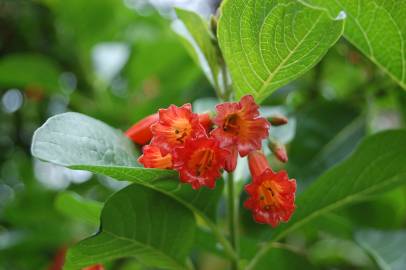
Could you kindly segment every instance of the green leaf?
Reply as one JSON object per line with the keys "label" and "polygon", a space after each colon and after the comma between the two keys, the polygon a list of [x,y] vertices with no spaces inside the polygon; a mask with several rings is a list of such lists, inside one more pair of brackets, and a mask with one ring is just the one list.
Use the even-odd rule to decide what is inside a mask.
{"label": "green leaf", "polygon": [[67,191],[59,194],[56,199],[55,204],[56,209],[67,216],[77,219],[81,220],[91,225],[97,226],[99,223],[100,214],[103,204],[99,202],[83,198],[74,192]]}
{"label": "green leaf", "polygon": [[310,246],[307,250],[309,258],[313,263],[320,266],[329,267],[338,267],[347,266],[347,268],[354,267],[358,269],[371,269],[366,267],[371,265],[371,261],[367,255],[357,244],[350,240],[333,237],[329,236],[321,240]]}
{"label": "green leaf", "polygon": [[31,54],[12,54],[0,60],[0,86],[7,87],[30,87],[41,88],[49,92],[55,91],[59,89],[59,79],[60,71],[54,62],[44,56]]}
{"label": "green leaf", "polygon": [[391,230],[400,228],[403,226],[406,216],[406,204],[405,187],[399,187],[390,191],[374,196],[367,200],[348,208],[343,209],[342,213],[346,215],[356,227],[367,227],[386,230]]}
{"label": "green leaf", "polygon": [[64,113],[50,118],[47,122],[34,133],[32,144],[32,154],[37,158],[73,169],[86,170],[112,177],[118,180],[134,182],[160,192],[173,198],[183,204],[194,212],[201,216],[219,238],[225,248],[230,251],[227,242],[215,224],[218,200],[221,198],[224,182],[219,180],[215,189],[202,188],[197,191],[193,190],[190,185],[183,184],[179,181],[177,172],[172,170],[149,169],[136,167],[135,157],[132,144],[121,132],[112,128],[100,121],[78,113]]}
{"label": "green leaf", "polygon": [[116,193],[106,203],[101,214],[101,228],[98,234],[82,241],[69,250],[64,269],[78,269],[90,265],[124,257],[134,257],[142,263],[148,266],[157,267],[165,269],[186,269],[185,264],[186,258],[193,243],[195,228],[195,221],[192,212],[176,201],[160,193],[136,184],[133,184]]}
{"label": "green leaf", "polygon": [[[346,205],[360,201],[372,195],[377,194],[395,187],[406,183],[406,155],[404,154],[406,151],[406,130],[392,130],[373,135],[364,140],[357,149],[350,157],[340,164],[334,167],[325,173],[318,179],[303,193],[296,200],[297,209],[289,222],[281,225],[275,230],[271,240],[276,241],[286,236],[291,232],[299,228],[314,219],[324,214]],[[272,246],[272,241],[263,247],[251,264],[251,270],[256,263]]]}
{"label": "green leaf", "polygon": [[[314,102],[296,114],[297,118],[297,124],[296,135],[289,148],[289,155],[288,170],[291,176],[297,178],[300,182],[304,181],[306,185],[317,178],[326,170],[349,155],[354,149],[365,134],[366,127],[365,120],[357,109],[342,103],[332,102],[327,102],[324,100],[319,100]],[[305,185],[301,184],[298,188],[303,189]]]}
{"label": "green leaf", "polygon": [[402,87],[406,90],[406,25],[404,17],[406,13],[406,1],[390,0],[386,1],[378,0],[338,0],[334,1],[314,0],[304,0],[310,4],[328,9],[333,15],[339,11],[344,10],[348,17],[344,34],[344,37],[353,44],[376,64],[394,79]]}
{"label": "green leaf", "polygon": [[135,182],[160,191],[179,200],[193,210],[212,219],[216,216],[216,205],[222,191],[222,184],[218,182],[218,188],[213,191],[206,188],[199,189],[199,191],[193,191],[189,185],[181,184],[177,177],[177,173],[171,170],[147,169],[140,167],[136,167],[135,157],[132,144],[121,132],[112,128],[100,121],[81,114],[69,112],[52,117],[34,133],[32,145],[32,154],[36,157],[43,160],[74,169],[86,170],[112,177],[118,180]]}
{"label": "green leaf", "polygon": [[262,101],[278,88],[299,77],[316,64],[333,44],[338,40],[342,33],[344,24],[342,19],[331,19],[327,12],[309,8],[294,0],[225,0],[222,6],[220,19],[218,25],[218,36],[220,47],[231,73],[234,88],[238,98],[246,94],[252,94],[258,101]]}
{"label": "green leaf", "polygon": [[178,17],[182,22],[186,29],[180,27],[176,27],[173,29],[189,44],[185,44],[195,62],[200,65],[204,73],[212,85],[217,89],[219,89],[221,85],[219,78],[220,69],[218,57],[219,53],[215,45],[214,40],[208,28],[208,24],[204,19],[194,12],[178,8],[176,8],[176,13]]}
{"label": "green leaf", "polygon": [[370,254],[377,264],[382,270],[402,270],[406,268],[406,254],[404,251],[406,240],[406,231],[387,231],[367,230],[356,232],[355,238],[360,245]]}
{"label": "green leaf", "polygon": [[83,164],[97,166],[136,166],[135,157],[132,144],[120,131],[112,128],[100,121],[79,113],[69,112],[54,116],[48,119],[45,124],[36,131],[33,137],[32,148],[32,154],[40,159],[67,167],[73,168],[77,165]]}

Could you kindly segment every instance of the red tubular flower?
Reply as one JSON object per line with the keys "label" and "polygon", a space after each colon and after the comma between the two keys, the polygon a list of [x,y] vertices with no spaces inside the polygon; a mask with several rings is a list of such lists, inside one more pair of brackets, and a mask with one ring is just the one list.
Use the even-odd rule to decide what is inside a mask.
{"label": "red tubular flower", "polygon": [[173,156],[173,167],[179,171],[181,182],[190,183],[193,189],[197,189],[203,186],[207,186],[210,188],[214,188],[215,184],[215,180],[221,176],[221,169],[224,168],[226,158],[230,153],[226,150],[220,148],[219,143],[215,138],[201,137],[197,138],[187,139],[183,147],[178,147],[174,149]]}
{"label": "red tubular flower", "polygon": [[237,164],[238,154],[238,150],[237,146],[234,145],[227,148],[228,149],[230,154],[228,156],[225,163],[225,169],[227,172],[231,172],[235,170]]}
{"label": "red tubular flower", "polygon": [[172,155],[169,153],[165,155],[162,154],[161,150],[158,146],[152,145],[147,145],[143,147],[143,155],[137,160],[142,164],[143,164],[145,168],[154,168],[167,169],[171,169],[172,167]]}
{"label": "red tubular flower", "polygon": [[190,104],[186,104],[181,107],[179,107],[172,105],[167,109],[159,109],[159,121],[151,127],[153,137],[151,144],[159,146],[164,154],[170,153],[174,147],[183,145],[186,139],[205,136],[205,130],[199,122],[198,115],[192,112]]}
{"label": "red tubular flower", "polygon": [[274,173],[267,163],[266,158],[262,152],[258,151],[254,151],[249,154],[249,165],[253,178],[253,182],[245,186],[245,189],[250,196],[245,202],[244,206],[252,211],[253,213],[254,220],[260,223],[265,223],[275,227],[281,222],[286,222],[289,220],[295,209],[294,200],[295,202],[296,181],[293,179],[289,179],[287,173],[284,171]]}
{"label": "red tubular flower", "polygon": [[159,117],[157,112],[154,114],[146,117],[135,124],[126,131],[125,134],[128,137],[134,142],[140,145],[144,145],[148,143],[152,138],[153,135],[150,128],[152,124],[156,123],[157,122]]}
{"label": "red tubular flower", "polygon": [[[124,134],[134,142],[140,145],[144,145],[148,143],[152,139],[153,135],[151,129],[152,125],[158,122],[159,118],[159,114],[155,113],[146,117],[135,124],[128,129]],[[207,132],[211,130],[213,123],[209,113],[198,114],[199,121],[201,125],[205,128]]]}
{"label": "red tubular flower", "polygon": [[227,102],[216,106],[217,114],[213,122],[217,125],[217,128],[212,131],[212,135],[216,137],[221,143],[221,147],[227,147],[236,144],[238,148],[238,151],[241,156],[246,156],[251,151],[261,149],[261,140],[269,136],[268,130],[270,126],[269,122],[264,118],[259,116],[258,106],[251,95],[247,95],[242,98],[240,102]]}

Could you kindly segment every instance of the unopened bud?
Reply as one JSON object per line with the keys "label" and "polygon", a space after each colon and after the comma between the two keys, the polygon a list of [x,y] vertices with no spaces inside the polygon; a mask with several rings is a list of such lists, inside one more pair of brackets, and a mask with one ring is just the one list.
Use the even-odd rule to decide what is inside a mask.
{"label": "unopened bud", "polygon": [[269,140],[268,146],[278,160],[284,163],[285,163],[288,161],[288,157],[286,149],[284,145],[274,140]]}
{"label": "unopened bud", "polygon": [[268,116],[268,121],[270,122],[272,126],[279,126],[284,125],[288,123],[288,118],[282,115],[273,115],[269,117]]}

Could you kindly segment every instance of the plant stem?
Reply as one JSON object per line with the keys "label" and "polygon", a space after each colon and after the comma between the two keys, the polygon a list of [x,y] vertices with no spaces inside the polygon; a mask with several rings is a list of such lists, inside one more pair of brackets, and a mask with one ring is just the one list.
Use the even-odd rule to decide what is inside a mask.
{"label": "plant stem", "polygon": [[233,173],[228,173],[227,183],[228,193],[228,217],[229,229],[231,245],[237,255],[237,258],[234,258],[231,262],[231,269],[233,270],[237,270],[238,268],[238,241],[237,226],[238,228],[237,212],[235,196],[234,188],[235,190],[234,182]]}
{"label": "plant stem", "polygon": [[211,230],[217,238],[219,242],[222,246],[223,247],[226,254],[233,259],[238,260],[237,254],[233,248],[230,243],[219,230],[217,226],[214,224],[206,220],[206,224],[210,227]]}

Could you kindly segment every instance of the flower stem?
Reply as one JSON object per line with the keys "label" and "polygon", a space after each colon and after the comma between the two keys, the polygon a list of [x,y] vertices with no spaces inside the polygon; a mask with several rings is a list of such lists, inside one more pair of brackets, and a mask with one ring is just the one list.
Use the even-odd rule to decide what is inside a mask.
{"label": "flower stem", "polygon": [[235,195],[235,187],[234,182],[233,173],[228,173],[227,186],[228,190],[228,218],[230,238],[231,245],[237,255],[237,258],[233,258],[231,261],[231,270],[237,270],[238,268],[238,237],[237,230],[238,226],[237,211]]}

